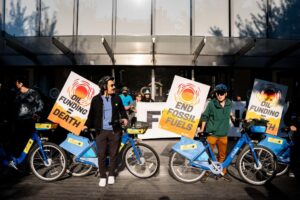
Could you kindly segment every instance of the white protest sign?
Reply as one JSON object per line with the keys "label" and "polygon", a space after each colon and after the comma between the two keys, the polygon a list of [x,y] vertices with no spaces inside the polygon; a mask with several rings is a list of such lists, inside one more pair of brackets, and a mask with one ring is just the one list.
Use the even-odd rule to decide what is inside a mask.
{"label": "white protest sign", "polygon": [[71,72],[52,109],[48,117],[49,120],[55,123],[57,123],[64,128],[73,133],[79,135],[84,125],[88,115],[92,98],[100,92],[99,87],[95,84],[75,73]]}

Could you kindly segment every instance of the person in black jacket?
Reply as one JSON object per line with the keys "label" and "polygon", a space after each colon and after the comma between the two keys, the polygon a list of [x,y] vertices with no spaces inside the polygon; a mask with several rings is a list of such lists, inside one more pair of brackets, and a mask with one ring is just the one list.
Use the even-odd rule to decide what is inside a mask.
{"label": "person in black jacket", "polygon": [[290,160],[289,177],[294,178],[295,178],[295,172],[298,166],[298,165],[300,154],[300,108],[298,104],[291,103],[284,117],[284,121],[287,126],[289,127],[290,131],[294,132],[293,135],[293,137],[294,145],[291,147]]}
{"label": "person in black jacket", "polygon": [[[121,127],[121,123],[126,126],[128,122],[128,118],[121,99],[118,95],[115,95],[115,91],[114,78],[110,76],[104,76],[99,80],[100,94],[93,97],[88,117],[86,123],[86,127],[96,129],[96,135],[97,133],[96,141],[98,149],[98,161],[100,176],[99,187],[106,187],[106,182],[109,184],[114,184],[115,180],[116,158],[120,144],[122,132]],[[110,159],[108,169],[109,170],[108,181],[107,180],[106,169],[106,165],[107,149]]]}

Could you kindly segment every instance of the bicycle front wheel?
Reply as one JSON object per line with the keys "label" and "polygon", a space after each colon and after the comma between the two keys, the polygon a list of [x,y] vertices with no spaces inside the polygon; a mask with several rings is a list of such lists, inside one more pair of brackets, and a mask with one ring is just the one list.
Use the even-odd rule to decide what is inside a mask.
{"label": "bicycle front wheel", "polygon": [[85,176],[89,174],[90,174],[93,169],[93,167],[92,165],[88,165],[83,163],[77,162],[74,159],[74,155],[69,154],[70,160],[70,162],[68,166],[67,173],[77,177]]}
{"label": "bicycle front wheel", "polygon": [[67,161],[65,152],[57,145],[53,143],[47,142],[43,144],[43,151],[46,157],[47,163],[43,158],[42,153],[42,149],[38,146],[36,146],[32,153],[30,157],[30,164],[32,172],[40,179],[46,181],[53,181],[58,179],[62,176],[63,176],[66,170],[67,166]]}
{"label": "bicycle front wheel", "polygon": [[137,177],[142,178],[149,178],[153,176],[159,171],[160,163],[159,157],[153,148],[145,144],[140,143],[135,145],[138,155],[139,153],[140,160],[138,160],[134,152],[134,150],[132,146],[128,146],[126,150],[125,148],[124,155],[125,163],[126,167],[130,173]]}
{"label": "bicycle front wheel", "polygon": [[205,172],[205,170],[191,166],[189,160],[176,152],[173,152],[170,158],[169,163],[169,171],[172,177],[181,182],[188,183],[194,183],[198,181],[204,176]]}
{"label": "bicycle front wheel", "polygon": [[261,164],[262,165],[257,167],[253,156],[251,151],[249,147],[247,145],[239,155],[237,159],[237,165],[239,173],[244,180],[249,183],[255,185],[262,185],[272,180],[274,177],[276,173],[277,167],[277,162],[276,157],[273,153],[273,152],[268,149],[267,148],[258,146],[254,147],[254,150]]}

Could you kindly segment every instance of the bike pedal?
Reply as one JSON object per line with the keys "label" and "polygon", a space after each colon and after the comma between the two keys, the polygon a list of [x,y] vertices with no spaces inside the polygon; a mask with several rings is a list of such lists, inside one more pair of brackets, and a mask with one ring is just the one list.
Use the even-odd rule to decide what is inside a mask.
{"label": "bike pedal", "polygon": [[8,164],[8,166],[13,168],[18,171],[18,169],[16,165],[15,165],[13,161],[10,161]]}

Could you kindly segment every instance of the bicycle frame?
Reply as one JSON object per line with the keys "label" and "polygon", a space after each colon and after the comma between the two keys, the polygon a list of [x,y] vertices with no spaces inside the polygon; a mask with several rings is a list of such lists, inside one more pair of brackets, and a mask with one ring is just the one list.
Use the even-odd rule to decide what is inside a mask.
{"label": "bicycle frame", "polygon": [[[98,158],[96,157],[84,157],[85,153],[87,153],[90,149],[94,148],[97,152],[97,147],[96,142],[94,139],[92,142],[77,155],[75,156],[75,160],[76,162],[80,162],[89,165],[91,165],[98,168]],[[140,152],[138,152],[138,150],[135,145],[135,140],[131,138],[127,132],[125,131],[122,136],[121,143],[121,145],[119,149],[119,152],[123,149],[125,145],[129,143],[133,148],[135,155],[138,161],[140,162]]]}
{"label": "bicycle frame", "polygon": [[[261,166],[261,164],[257,157],[257,156],[254,150],[254,146],[249,137],[246,133],[243,133],[242,135],[230,153],[226,158],[224,162],[222,163],[217,162],[216,158],[209,144],[206,141],[205,148],[205,149],[198,154],[195,158],[190,161],[191,162],[190,164],[194,167],[200,168],[204,170],[209,170],[213,172],[215,174],[222,174],[222,172],[223,168],[227,168],[228,166],[234,158],[239,151],[241,149],[242,149],[245,144],[249,146],[251,150],[253,156],[257,167]],[[208,161],[197,161],[197,158],[201,156],[207,149],[208,151],[210,156]]]}
{"label": "bicycle frame", "polygon": [[[19,157],[18,158],[14,158],[10,153],[9,158],[10,159],[5,159],[2,161],[5,166],[9,166],[9,165],[14,167],[18,165],[24,161],[28,154],[35,141],[37,143],[41,150],[41,154],[44,162],[45,162],[45,165],[48,165],[48,161],[46,157],[45,153],[42,146],[42,141],[40,137],[38,135],[38,131],[34,131],[31,136],[31,137],[28,141],[24,149],[21,153]],[[3,156],[7,156],[7,154]]]}

